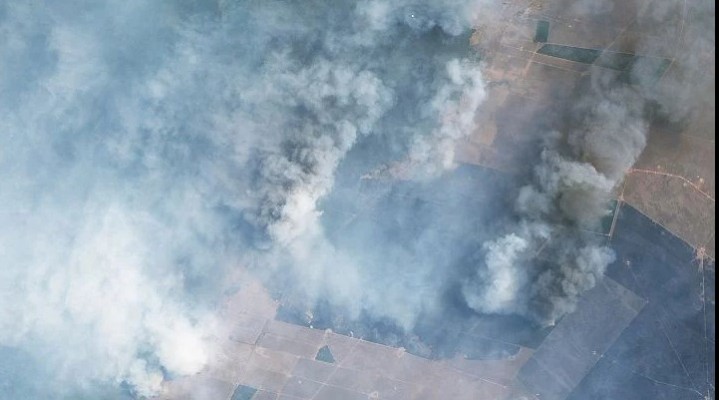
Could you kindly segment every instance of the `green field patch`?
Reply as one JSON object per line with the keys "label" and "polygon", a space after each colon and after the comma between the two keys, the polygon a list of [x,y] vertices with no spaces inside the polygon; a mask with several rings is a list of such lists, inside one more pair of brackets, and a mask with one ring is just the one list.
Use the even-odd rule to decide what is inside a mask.
{"label": "green field patch", "polygon": [[631,71],[625,71],[627,82],[634,84],[641,83],[647,86],[653,86],[664,74],[670,65],[672,60],[660,58],[637,56],[635,62]]}
{"label": "green field patch", "polygon": [[545,43],[548,41],[550,25],[549,21],[538,21],[535,35],[534,42],[541,43]]}
{"label": "green field patch", "polygon": [[623,82],[629,84],[640,84],[646,86],[652,86],[662,77],[671,63],[670,59],[637,55],[626,53],[614,52],[552,44],[544,44],[536,53],[585,64],[594,64],[598,66],[620,72],[619,79]]}
{"label": "green field patch", "polygon": [[252,387],[240,385],[235,390],[230,400],[251,400],[257,391],[257,389]]}
{"label": "green field patch", "polygon": [[325,346],[320,349],[319,350],[315,358],[315,360],[324,362],[329,363],[335,363],[335,360],[328,346]]}
{"label": "green field patch", "polygon": [[638,57],[632,54],[611,52],[605,51],[601,55],[597,60],[596,65],[607,68],[619,71],[631,71]]}
{"label": "green field patch", "polygon": [[540,54],[586,64],[592,64],[598,59],[601,53],[601,50],[583,48],[552,44],[546,44],[537,51]]}
{"label": "green field patch", "polygon": [[602,218],[600,223],[601,229],[601,233],[607,235],[610,233],[615,214],[617,211],[618,200],[612,200],[610,204],[611,213]]}
{"label": "green field patch", "polygon": [[601,67],[607,68],[622,72],[621,78],[625,83],[636,84],[640,83],[651,86],[656,83],[663,75],[671,63],[669,59],[635,55],[626,53],[606,52],[605,50],[598,59],[595,64]]}

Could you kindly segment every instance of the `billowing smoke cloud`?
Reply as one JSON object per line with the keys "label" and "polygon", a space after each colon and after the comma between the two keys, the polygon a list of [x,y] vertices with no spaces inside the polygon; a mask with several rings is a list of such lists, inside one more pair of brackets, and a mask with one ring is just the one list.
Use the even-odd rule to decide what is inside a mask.
{"label": "billowing smoke cloud", "polygon": [[230,269],[249,267],[272,280],[275,269],[290,265],[294,275],[306,279],[292,288],[310,300],[327,295],[327,287],[342,285],[346,291],[335,291],[337,304],[359,308],[363,283],[360,266],[337,250],[323,237],[318,204],[332,189],[336,170],[350,150],[369,136],[376,136],[373,146],[386,149],[372,165],[408,160],[424,177],[453,167],[454,141],[472,132],[474,114],[484,95],[479,66],[462,53],[477,5],[459,0],[439,5],[424,1],[308,2],[128,2],[41,4],[11,1],[0,4],[0,180],[0,264],[0,346],[24,365],[42,365],[0,387],[4,395],[20,398],[106,396],[95,391],[120,384],[132,395],[147,396],[157,392],[165,377],[198,372],[212,356],[213,308]]}
{"label": "billowing smoke cloud", "polygon": [[[624,73],[593,66],[590,75],[576,90],[567,107],[560,114],[563,120],[554,124],[560,129],[544,135],[539,163],[535,166],[529,183],[521,188],[514,206],[518,222],[510,232],[484,243],[484,258],[473,277],[464,282],[462,291],[468,305],[479,312],[524,315],[542,324],[551,325],[568,312],[573,311],[580,295],[601,279],[607,266],[616,259],[601,237],[587,231],[599,232],[601,221],[611,213],[610,204],[624,177],[644,149],[651,123],[681,124],[686,122],[695,108],[710,97],[706,88],[714,88],[714,75],[700,72],[706,68],[712,68],[708,62],[713,46],[714,16],[713,5],[706,3],[689,5],[678,2],[654,2],[639,10],[636,24],[644,29],[669,24],[671,19],[679,15],[686,19],[679,26],[692,32],[664,32],[658,37],[649,37],[635,44],[635,54],[675,54],[671,65],[661,65],[666,61],[655,57],[638,57]],[[577,2],[572,11],[581,14],[604,14],[613,10],[612,2]],[[679,49],[665,48],[678,45]]]}
{"label": "billowing smoke cloud", "polygon": [[[600,231],[601,220],[611,213],[610,201],[625,172],[633,165],[646,143],[647,125],[643,112],[646,103],[637,90],[615,82],[607,83],[600,81],[591,83],[590,93],[571,111],[578,120],[566,135],[554,131],[545,137],[539,163],[534,169],[532,182],[520,189],[515,208],[520,220],[515,231],[485,244],[486,249],[485,266],[480,268],[475,279],[467,280],[462,289],[470,307],[480,312],[499,313],[516,313],[527,316],[544,324],[552,324],[560,317],[571,311],[582,293],[593,287],[602,276],[607,265],[614,261],[613,253],[596,234],[581,231]],[[550,259],[543,263],[538,257],[543,254],[549,254]]]}
{"label": "billowing smoke cloud", "polygon": [[[238,269],[249,269],[288,304],[307,310],[324,303],[347,319],[383,320],[410,332],[422,317],[442,315],[446,292],[458,293],[477,313],[518,314],[549,324],[571,309],[580,294],[594,285],[613,256],[589,231],[606,215],[612,192],[645,144],[647,98],[664,106],[663,93],[619,84],[602,74],[594,74],[588,94],[570,113],[577,122],[546,135],[539,164],[518,193],[510,224],[505,204],[490,196],[502,185],[488,178],[470,195],[491,205],[482,210],[464,196],[459,180],[444,179],[455,166],[455,144],[475,129],[474,115],[486,96],[479,60],[468,44],[473,24],[493,17],[494,5],[468,0],[266,1],[129,1],[43,3],[8,1],[0,2],[0,358],[12,360],[15,370],[0,369],[0,398],[114,398],[151,396],[165,379],[198,371],[213,358],[212,338],[222,323],[213,316],[218,302]],[[467,275],[467,248],[479,249],[483,260]],[[367,216],[369,207],[379,213],[375,220]]]}

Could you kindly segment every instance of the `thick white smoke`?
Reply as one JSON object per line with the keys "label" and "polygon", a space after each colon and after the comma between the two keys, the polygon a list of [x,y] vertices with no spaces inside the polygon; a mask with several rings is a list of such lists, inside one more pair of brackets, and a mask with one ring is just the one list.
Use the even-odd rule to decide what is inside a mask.
{"label": "thick white smoke", "polygon": [[[11,0],[0,3],[0,357],[12,354],[19,371],[8,385],[0,384],[0,394],[16,398],[112,398],[118,386],[136,397],[154,394],[164,378],[199,372],[214,353],[208,338],[218,331],[213,312],[233,270],[246,267],[304,307],[325,301],[352,317],[364,314],[411,329],[424,311],[440,314],[443,291],[460,285],[467,304],[480,313],[518,313],[549,324],[571,309],[578,296],[597,281],[613,256],[603,245],[574,232],[594,226],[605,213],[612,191],[644,146],[646,127],[643,114],[646,92],[616,87],[600,77],[572,114],[583,119],[567,132],[548,135],[540,161],[514,205],[518,220],[508,227],[503,220],[482,227],[467,222],[466,214],[503,210],[465,210],[462,198],[451,198],[450,205],[434,216],[418,202],[406,206],[407,213],[372,222],[390,232],[380,238],[360,229],[344,238],[328,234],[322,205],[339,187],[355,196],[358,179],[386,169],[424,184],[455,167],[454,144],[475,130],[474,115],[487,95],[479,66],[468,45],[473,23],[494,19],[497,6],[471,0],[263,1],[74,1],[41,3]],[[493,232],[482,248],[484,261],[469,279],[453,269],[456,248],[437,245],[447,236],[444,230],[459,229],[469,245],[476,246],[479,233]],[[404,228],[429,225],[408,243],[397,243]],[[550,263],[535,261],[538,253],[549,254]],[[351,205],[364,206],[365,198],[352,198]]]}
{"label": "thick white smoke", "polygon": [[313,120],[311,124],[303,126],[300,120],[297,132],[287,132],[285,140],[279,147],[263,159],[260,178],[263,196],[259,223],[266,225],[272,239],[285,246],[317,225],[318,214],[316,203],[331,190],[335,170],[346,153],[356,143],[358,136],[370,134],[377,120],[392,104],[393,93],[370,71],[354,71],[352,65],[338,65],[328,60],[320,60],[312,66],[295,71],[282,60],[274,59],[272,69],[278,71],[277,76],[270,76],[270,82],[280,88],[275,96],[288,98],[292,106],[301,106]]}
{"label": "thick white smoke", "polygon": [[[206,339],[213,334],[212,310],[227,270],[251,264],[269,276],[278,265],[292,265],[298,296],[328,296],[327,288],[344,287],[331,299],[350,310],[361,308],[364,284],[361,267],[327,243],[318,220],[321,213],[318,203],[332,190],[335,172],[349,150],[372,134],[394,143],[389,159],[411,159],[416,166],[436,173],[453,165],[453,142],[472,131],[474,113],[484,96],[479,66],[442,48],[469,30],[476,5],[466,0],[439,4],[423,1],[318,2],[292,5],[284,2],[135,2],[41,4],[13,1],[0,4],[0,221],[0,347],[20,350],[30,362],[45,364],[47,372],[12,382],[9,393],[26,398],[53,395],[60,399],[99,396],[94,387],[126,385],[137,396],[153,395],[167,376],[196,373],[213,356]],[[404,67],[422,62],[424,75],[410,76]],[[426,40],[433,46],[413,48],[413,39]],[[392,53],[397,41],[405,41],[404,53]],[[411,109],[407,117],[397,111],[398,106]],[[390,317],[415,311],[389,311]],[[401,116],[382,124],[389,114]]]}
{"label": "thick white smoke", "polygon": [[417,169],[416,175],[425,176],[436,176],[454,167],[455,148],[459,140],[465,138],[474,131],[476,112],[486,95],[481,73],[476,65],[467,65],[462,63],[456,58],[446,64],[446,71],[449,81],[445,86],[441,87],[429,104],[429,109],[425,111],[428,115],[437,115],[440,119],[439,126],[434,129],[429,136],[416,135],[409,151],[409,162],[413,168]]}

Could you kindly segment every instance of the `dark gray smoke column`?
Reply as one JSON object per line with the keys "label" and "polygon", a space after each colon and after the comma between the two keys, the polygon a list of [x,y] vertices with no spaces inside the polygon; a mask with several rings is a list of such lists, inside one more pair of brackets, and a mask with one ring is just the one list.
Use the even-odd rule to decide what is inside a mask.
{"label": "dark gray smoke column", "polygon": [[[609,206],[613,191],[621,181],[626,170],[632,166],[646,143],[647,124],[643,113],[646,102],[635,89],[614,81],[608,82],[594,81],[577,106],[569,111],[571,118],[579,122],[570,125],[567,133],[551,132],[543,141],[540,163],[535,167],[531,183],[521,188],[515,206],[519,221],[514,231],[500,238],[485,243],[485,265],[479,269],[476,277],[464,284],[463,291],[469,305],[479,312],[494,313],[519,313],[545,324],[552,324],[563,315],[572,311],[581,293],[593,287],[602,276],[607,265],[615,260],[613,253],[598,236],[586,231],[599,228],[601,219],[611,212]],[[549,260],[541,261],[535,257],[541,250]]]}
{"label": "dark gray smoke column", "polygon": [[[644,148],[651,123],[680,125],[687,121],[696,105],[706,100],[708,87],[714,86],[714,74],[704,72],[702,57],[708,57],[714,45],[714,6],[709,2],[688,3],[659,1],[649,3],[637,10],[635,25],[644,29],[669,26],[675,17],[684,13],[691,16],[685,26],[694,39],[676,49],[666,49],[678,41],[676,33],[663,27],[659,36],[647,36],[633,44],[636,57],[622,69],[611,65],[612,58],[619,55],[605,50],[596,62],[605,68],[591,67],[590,73],[576,89],[553,125],[558,130],[544,134],[540,160],[527,184],[521,189],[514,205],[517,218],[516,226],[507,233],[483,244],[485,256],[474,277],[464,282],[463,293],[468,305],[481,313],[520,313],[548,326],[573,309],[581,293],[594,286],[615,257],[602,239],[586,231],[597,230],[602,218],[608,214],[610,202],[625,173],[634,163]],[[578,2],[571,10],[589,21],[610,17],[613,3],[602,2]],[[671,69],[667,73],[668,60],[642,54],[674,54]]]}

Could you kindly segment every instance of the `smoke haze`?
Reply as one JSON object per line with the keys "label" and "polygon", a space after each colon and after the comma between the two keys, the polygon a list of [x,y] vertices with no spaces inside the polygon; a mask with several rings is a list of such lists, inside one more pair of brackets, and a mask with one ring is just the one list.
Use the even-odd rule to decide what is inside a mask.
{"label": "smoke haze", "polygon": [[[464,303],[477,313],[522,316],[540,325],[550,325],[572,310],[579,296],[597,282],[615,255],[590,232],[608,213],[613,193],[646,144],[650,104],[672,119],[689,111],[648,85],[624,86],[616,77],[594,72],[575,100],[552,129],[526,133],[542,145],[528,159],[538,160],[529,173],[505,182],[491,176],[469,189],[447,175],[457,173],[456,145],[478,128],[474,118],[488,96],[480,57],[468,43],[473,27],[493,17],[499,6],[482,1],[457,0],[345,1],[181,1],[33,2],[9,0],[0,5],[0,356],[18,368],[0,367],[0,398],[140,398],[157,394],[164,379],[199,372],[212,358],[212,337],[222,323],[214,314],[224,292],[236,284],[234,271],[246,268],[296,309],[310,309],[322,303],[347,320],[388,321],[402,332],[412,332],[421,318],[441,315],[448,291],[459,293]],[[372,220],[364,217],[371,207],[385,212]],[[607,8],[582,3],[581,13]],[[432,204],[432,196],[443,196],[445,209]]]}

